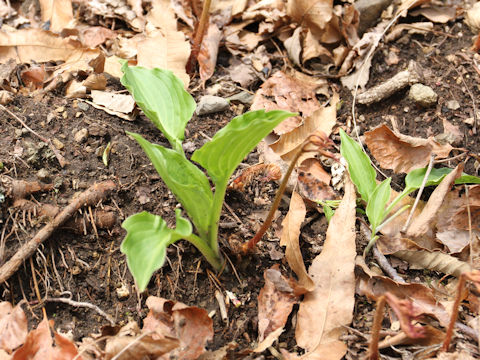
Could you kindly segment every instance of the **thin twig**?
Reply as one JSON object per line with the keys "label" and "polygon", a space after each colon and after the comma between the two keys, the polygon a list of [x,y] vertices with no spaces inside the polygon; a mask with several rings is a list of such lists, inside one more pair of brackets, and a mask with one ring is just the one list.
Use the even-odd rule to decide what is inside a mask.
{"label": "thin twig", "polygon": [[411,221],[414,213],[418,205],[419,201],[424,189],[427,182],[427,180],[431,171],[433,167],[434,161],[436,155],[432,153],[430,157],[430,161],[421,185],[419,189],[414,203],[411,209],[410,213],[404,226],[401,230],[402,233],[405,233],[407,231]]}
{"label": "thin twig", "polygon": [[6,263],[0,267],[0,284],[6,281],[9,277],[15,273],[25,259],[27,259],[33,254],[40,244],[44,242],[53,232],[67,220],[81,207],[87,205],[95,205],[117,186],[110,180],[102,182],[93,185],[71,201],[69,205],[64,208],[53,220],[45,225],[35,236],[22,246]]}
{"label": "thin twig", "polygon": [[4,106],[0,104],[0,109],[2,109],[6,112],[16,120],[26,129],[34,135],[36,136],[42,141],[48,145],[55,155],[59,163],[62,168],[66,165],[66,162],[64,158],[50,140],[39,134],[32,129],[19,117],[13,113]]}
{"label": "thin twig", "polygon": [[401,278],[397,272],[388,261],[384,254],[382,254],[375,244],[373,250],[373,255],[381,269],[391,278],[396,282],[398,283],[402,283],[402,284],[406,283],[404,279],[402,277]]}

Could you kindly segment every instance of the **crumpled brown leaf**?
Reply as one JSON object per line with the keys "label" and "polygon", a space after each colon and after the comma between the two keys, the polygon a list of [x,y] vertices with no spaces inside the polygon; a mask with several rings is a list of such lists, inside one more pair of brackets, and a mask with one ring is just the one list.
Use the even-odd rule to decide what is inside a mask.
{"label": "crumpled brown leaf", "polygon": [[210,78],[213,74],[215,70],[219,45],[222,38],[223,34],[216,24],[211,23],[204,37],[202,42],[200,51],[197,58],[199,69],[200,78],[204,82]]}
{"label": "crumpled brown leaf", "polygon": [[452,149],[451,145],[447,144],[442,145],[432,138],[427,139],[417,138],[395,133],[384,124],[376,128],[365,133],[365,142],[373,156],[383,168],[393,170],[397,173],[407,173],[414,169],[424,167],[429,163],[430,155],[435,154],[438,159],[446,158]]}
{"label": "crumpled brown leaf", "polygon": [[27,337],[28,329],[27,319],[21,307],[21,304],[17,304],[14,308],[9,302],[0,302],[0,348],[10,353],[24,343]]}
{"label": "crumpled brown leaf", "polygon": [[190,307],[182,303],[172,301],[157,297],[151,296],[147,299],[146,303],[150,310],[144,321],[143,333],[153,332],[152,339],[161,339],[167,337],[177,338],[180,342],[180,347],[173,350],[160,358],[165,359],[175,358],[187,360],[196,360],[205,350],[206,342],[213,339],[213,322],[204,309],[192,306]]}
{"label": "crumpled brown leaf", "polygon": [[316,288],[311,292],[306,294],[302,302],[297,316],[296,339],[298,345],[307,350],[306,359],[315,359],[318,355],[328,353],[328,359],[341,359],[346,351],[346,345],[338,339],[344,331],[343,325],[348,325],[352,321],[354,304],[355,282],[354,267],[356,251],[355,246],[355,218],[356,194],[353,184],[347,180],[345,186],[345,195],[339,207],[330,221],[322,253],[313,260],[309,273],[315,282]]}
{"label": "crumpled brown leaf", "polygon": [[35,359],[54,359],[71,360],[78,355],[78,352],[75,345],[67,338],[55,332],[54,333],[54,338],[51,337],[50,328],[54,323],[46,318],[37,326],[35,330],[30,331],[24,344],[13,353],[12,360]]}
{"label": "crumpled brown leaf", "polygon": [[281,246],[286,246],[285,256],[290,267],[296,274],[299,280],[299,284],[304,287],[309,291],[314,290],[315,285],[312,279],[307,272],[303,260],[299,244],[300,228],[306,214],[306,208],[303,200],[299,194],[294,191],[291,196],[289,212],[287,214],[282,223],[283,228],[280,243]]}
{"label": "crumpled brown leaf", "polygon": [[43,22],[50,21],[50,30],[57,33],[61,31],[68,26],[72,27],[74,23],[72,4],[71,0],[39,0],[40,7],[41,11],[42,20]]}

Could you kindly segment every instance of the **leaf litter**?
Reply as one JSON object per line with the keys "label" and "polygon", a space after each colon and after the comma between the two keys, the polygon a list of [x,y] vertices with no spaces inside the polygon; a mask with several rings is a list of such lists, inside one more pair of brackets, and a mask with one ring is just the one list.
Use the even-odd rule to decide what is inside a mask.
{"label": "leaf litter", "polygon": [[[276,156],[275,164],[268,161],[239,178],[238,184],[251,183],[253,178],[263,176],[266,183],[280,180],[279,174],[305,139],[319,129],[328,137],[336,137],[338,126],[352,128],[341,106],[347,94],[330,81],[331,76],[338,76],[346,88],[366,87],[376,69],[368,54],[378,47],[390,15],[423,16],[433,23],[396,25],[384,39],[393,43],[402,38],[436,33],[438,24],[458,21],[455,7],[439,7],[423,1],[406,1],[400,9],[388,8],[382,16],[384,20],[360,39],[357,35],[358,13],[351,4],[333,5],[332,1],[287,0],[263,2],[231,1],[213,3],[209,31],[203,41],[198,72],[204,85],[209,87],[226,51],[234,58],[225,72],[227,80],[253,90],[262,81],[251,108],[283,109],[298,112],[299,116],[277,128],[266,145]],[[258,296],[258,353],[278,347],[285,358],[298,358],[282,339],[295,325],[287,322],[294,312],[297,345],[306,350],[305,358],[315,358],[321,354],[330,358],[342,358],[351,344],[342,341],[349,325],[355,321],[353,283],[357,281],[357,292],[372,299],[385,295],[400,320],[403,331],[395,344],[432,345],[440,341],[443,333],[430,318],[437,318],[442,326],[448,325],[449,312],[441,303],[435,289],[422,284],[399,284],[388,278],[374,273],[364,265],[354,267],[355,249],[355,194],[348,180],[342,202],[330,222],[321,254],[308,266],[311,256],[305,256],[304,242],[311,236],[303,230],[310,211],[319,209],[315,202],[342,198],[342,194],[330,188],[332,164],[313,153],[307,153],[298,163],[289,209],[283,221],[280,245],[285,246],[285,260],[299,281],[284,277],[276,267],[264,271],[265,285]],[[23,94],[37,94],[59,89],[72,98],[91,96],[96,105],[98,93],[109,88],[110,75],[119,77],[117,58],[149,67],[167,67],[181,77],[187,87],[191,81],[184,69],[190,52],[189,41],[200,13],[198,2],[152,1],[149,8],[139,1],[73,1],[53,1],[40,1],[40,17],[36,18],[23,9],[8,9],[5,28],[0,32],[0,62],[13,64],[0,79],[4,88],[15,93],[18,85],[13,74],[16,66],[11,60],[27,66],[19,71]],[[402,214],[383,228],[378,247],[382,253],[408,261],[410,269],[428,269],[458,277],[478,261],[478,186],[452,187],[464,168],[458,165],[415,210],[414,220],[406,232],[400,232],[407,214]],[[206,311],[171,300],[149,297],[146,302],[150,310],[142,329],[131,322],[98,347],[92,347],[81,356],[96,358],[103,352],[107,358],[136,358],[148,356],[194,359],[211,354],[204,347],[213,339],[213,322]],[[472,130],[462,131],[454,117],[441,117],[447,142],[431,130],[420,137],[406,136],[383,125],[364,133],[369,151],[382,168],[404,173],[427,165],[432,154],[441,160],[464,151],[449,144],[465,144]],[[3,332],[1,349],[15,358],[41,352],[57,358],[73,358],[79,353],[72,342],[54,331],[46,318],[27,335],[25,314],[20,309],[3,302],[7,316],[0,320],[11,332]],[[129,105],[128,110],[110,109],[111,114],[133,120],[133,106],[123,96],[108,89],[109,97],[120,97],[119,105]],[[24,30],[12,20],[18,11],[32,27]],[[284,52],[265,47],[268,40],[284,47]],[[230,344],[217,356],[224,358],[237,347]],[[428,342],[421,342],[414,333],[420,326]],[[476,15],[468,10],[468,24],[474,24]],[[285,63],[281,71],[272,52]],[[126,23],[120,31],[115,21]],[[437,358],[445,358],[447,353],[439,353]],[[413,199],[406,198],[405,203],[413,204]],[[299,312],[293,309],[295,304],[300,304]]]}

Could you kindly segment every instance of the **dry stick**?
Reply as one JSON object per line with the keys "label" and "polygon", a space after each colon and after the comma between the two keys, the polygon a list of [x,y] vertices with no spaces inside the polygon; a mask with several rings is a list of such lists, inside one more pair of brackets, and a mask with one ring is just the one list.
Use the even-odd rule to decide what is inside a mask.
{"label": "dry stick", "polygon": [[42,242],[49,238],[52,233],[67,220],[81,207],[87,205],[94,205],[104,198],[108,193],[116,188],[115,182],[108,180],[103,182],[94,184],[89,188],[71,201],[69,205],[62,210],[52,221],[47,224],[30,240],[19,249],[4,265],[0,267],[0,284],[4,282],[12,275],[16,272],[21,265],[23,261],[31,256]]}
{"label": "dry stick", "polygon": [[209,13],[211,2],[211,0],[205,0],[202,11],[200,20],[198,24],[197,32],[195,34],[193,42],[190,56],[186,65],[186,71],[191,74],[194,72],[195,67],[205,33],[208,27],[207,25],[209,21]]}
{"label": "dry stick", "polygon": [[371,338],[368,351],[368,360],[379,360],[379,350],[378,346],[379,344],[380,332],[384,314],[384,310],[386,301],[385,296],[380,296],[377,301],[376,306],[376,310],[373,322]]}
{"label": "dry stick", "polygon": [[428,178],[431,171],[433,167],[434,160],[436,155],[432,153],[430,157],[430,161],[423,180],[421,185],[418,191],[418,193],[409,215],[405,224],[401,230],[401,233],[405,233],[407,231],[417,206],[426,184]]}
{"label": "dry stick", "polygon": [[462,292],[465,285],[466,279],[465,274],[460,274],[459,281],[457,287],[457,291],[450,320],[450,322],[447,329],[445,338],[441,349],[443,352],[447,352],[452,338],[453,334],[454,327],[458,316],[459,307],[462,297]]}
{"label": "dry stick", "polygon": [[373,250],[373,254],[381,269],[390,277],[396,282],[398,283],[405,284],[405,280],[401,277],[399,275],[395,269],[391,266],[384,254],[380,252],[376,245],[374,245]]}
{"label": "dry stick", "polygon": [[0,104],[0,109],[2,109],[6,112],[16,120],[26,129],[39,138],[40,140],[49,145],[50,148],[54,153],[59,163],[62,168],[66,165],[66,162],[64,158],[59,152],[57,148],[52,144],[51,140],[44,137],[36,132],[32,129],[22,120],[16,115],[9,110],[4,106]]}
{"label": "dry stick", "polygon": [[47,298],[43,301],[48,302],[61,302],[76,307],[85,307],[91,309],[95,311],[100,315],[107,319],[113,327],[115,324],[115,322],[111,316],[106,313],[97,306],[93,304],[86,302],[79,302],[68,298],[64,298],[60,297],[61,298]]}

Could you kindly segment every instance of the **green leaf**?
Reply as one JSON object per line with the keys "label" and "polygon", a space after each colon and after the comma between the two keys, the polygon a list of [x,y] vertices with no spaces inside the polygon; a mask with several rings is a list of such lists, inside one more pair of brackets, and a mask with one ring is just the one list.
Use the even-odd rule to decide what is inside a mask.
{"label": "green leaf", "polygon": [[362,149],[358,143],[351,138],[340,128],[341,144],[341,154],[347,160],[349,173],[353,183],[355,184],[359,193],[364,201],[369,202],[370,196],[377,186],[376,181],[376,172],[371,163],[369,158]]}
{"label": "green leaf", "polygon": [[[420,188],[426,173],[427,167],[416,169],[407,174],[405,181],[405,185],[406,191],[411,192],[419,188]],[[453,169],[448,168],[444,167],[445,168],[433,168],[430,173],[427,179],[426,186],[431,186],[440,184],[444,177],[450,173]],[[461,174],[463,175],[456,179],[455,184],[462,184],[471,183],[480,184],[480,178],[478,177],[465,174]]]}
{"label": "green leaf", "polygon": [[189,221],[180,215],[180,208],[176,210],[177,229],[168,228],[166,222],[159,216],[144,211],[129,217],[122,223],[122,227],[127,230],[127,235],[121,245],[121,250],[127,257],[127,263],[130,270],[137,283],[140,292],[144,291],[153,273],[164,265],[166,254],[166,247],[179,239],[188,236],[192,233],[192,227]]}
{"label": "green leaf", "polygon": [[153,69],[149,69],[137,66],[131,67],[125,62],[122,67],[124,75],[121,79],[121,83],[127,88],[134,98],[138,106],[143,110],[146,115],[162,132],[175,150],[182,152],[181,143],[184,138],[184,132],[186,124],[191,118],[196,107],[196,103],[190,94],[184,90],[182,81],[175,76],[171,71],[157,68]]}
{"label": "green leaf", "polygon": [[375,188],[375,190],[371,193],[369,202],[367,203],[366,212],[368,218],[372,229],[372,235],[375,235],[376,229],[382,222],[387,214],[385,212],[385,208],[388,201],[390,197],[391,190],[390,186],[391,178],[387,178]]}
{"label": "green leaf", "polygon": [[322,206],[327,222],[330,223],[330,221],[334,214],[334,210],[328,205],[324,203]]}
{"label": "green leaf", "polygon": [[235,169],[248,153],[283,120],[297,114],[279,110],[265,112],[265,110],[254,111],[248,112],[231,120],[224,128],[217,132],[213,138],[193,154],[192,160],[197,162],[204,168],[205,168],[215,184],[227,182]]}
{"label": "green leaf", "polygon": [[131,136],[140,144],[162,179],[178,200],[182,205],[190,217],[201,236],[205,236],[208,231],[210,212],[212,206],[213,196],[208,179],[204,173],[192,163],[186,159],[184,155],[173,150],[165,148],[159,145],[151,143],[138,134],[126,132]]}

